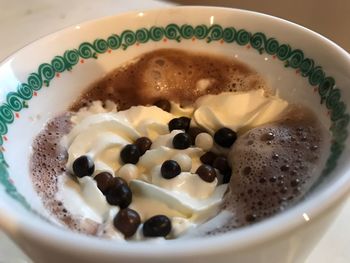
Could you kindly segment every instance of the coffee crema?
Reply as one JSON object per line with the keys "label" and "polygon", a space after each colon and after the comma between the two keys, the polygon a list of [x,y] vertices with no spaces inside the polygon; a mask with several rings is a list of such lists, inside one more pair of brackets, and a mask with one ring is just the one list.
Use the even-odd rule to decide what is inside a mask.
{"label": "coffee crema", "polygon": [[[232,59],[200,53],[193,53],[172,49],[161,49],[142,55],[131,62],[116,69],[91,85],[65,113],[49,121],[44,130],[34,139],[31,163],[31,172],[34,185],[46,208],[65,225],[74,230],[93,235],[97,234],[99,224],[89,219],[73,216],[56,197],[59,177],[66,173],[67,153],[60,145],[61,138],[70,132],[72,125],[70,119],[73,113],[95,101],[113,101],[119,110],[124,110],[137,105],[150,105],[162,99],[178,103],[183,107],[191,105],[199,98],[208,94],[219,94],[223,92],[241,92],[262,89],[268,94],[272,94],[261,76],[242,62]],[[289,105],[279,120],[256,127],[251,127],[238,130],[238,137],[229,154],[232,176],[222,204],[222,209],[232,213],[233,217],[219,227],[205,232],[211,235],[224,232],[262,220],[284,210],[302,199],[321,174],[319,168],[323,166],[324,159],[322,155],[326,141],[326,132],[313,113],[301,105]]]}

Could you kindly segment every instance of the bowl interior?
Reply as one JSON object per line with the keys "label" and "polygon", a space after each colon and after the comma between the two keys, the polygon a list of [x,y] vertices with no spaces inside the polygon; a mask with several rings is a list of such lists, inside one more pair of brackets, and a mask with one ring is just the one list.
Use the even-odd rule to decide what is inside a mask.
{"label": "bowl interior", "polygon": [[[337,178],[347,176],[345,181],[349,187],[349,174],[344,173],[348,166],[344,161],[348,156],[347,126],[350,119],[345,106],[350,103],[350,91],[344,88],[349,84],[350,68],[349,55],[335,44],[308,30],[288,22],[271,17],[241,10],[196,7],[194,8],[177,8],[133,13],[101,19],[72,27],[46,37],[33,43],[14,54],[0,65],[0,150],[0,180],[1,186],[0,198],[5,201],[0,206],[14,216],[33,209],[41,215],[47,216],[39,198],[34,192],[28,171],[32,140],[41,129],[48,119],[64,111],[79,95],[91,83],[125,62],[145,52],[162,48],[174,48],[219,54],[238,59],[247,64],[260,73],[279,96],[289,101],[305,104],[316,112],[320,120],[332,133],[332,142],[324,172],[330,182],[335,182]],[[315,195],[325,186],[321,185]]]}

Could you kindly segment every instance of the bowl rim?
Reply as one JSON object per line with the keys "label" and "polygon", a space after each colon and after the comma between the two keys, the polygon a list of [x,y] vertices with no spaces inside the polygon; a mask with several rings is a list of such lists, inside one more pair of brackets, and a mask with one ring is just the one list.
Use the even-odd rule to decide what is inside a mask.
{"label": "bowl rim", "polygon": [[[258,244],[292,231],[318,218],[342,200],[350,190],[350,170],[343,171],[343,175],[332,183],[329,187],[300,203],[279,214],[248,227],[244,227],[221,235],[203,239],[175,240],[162,243],[162,250],[149,250],[150,243],[146,242],[134,243],[118,243],[118,246],[108,240],[101,240],[97,238],[84,236],[42,221],[37,216],[33,215],[33,220],[22,220],[17,213],[10,209],[0,211],[4,216],[3,223],[5,230],[14,229],[12,223],[16,222],[22,236],[29,236],[34,240],[54,247],[58,245],[63,249],[75,253],[80,250],[88,251],[94,254],[118,255],[131,258],[160,257],[170,257],[174,258],[190,256],[197,254],[206,255],[230,249],[240,249]],[[83,28],[100,21],[135,15],[140,12],[149,13],[173,10],[180,12],[193,9],[197,11],[202,10],[213,10],[213,12],[236,12],[260,17],[264,19],[275,21],[287,27],[292,27],[305,32],[319,41],[323,42],[333,49],[339,57],[343,57],[350,66],[350,54],[327,38],[313,31],[295,23],[274,16],[252,11],[240,9],[220,7],[192,6],[177,6],[128,12],[87,21],[77,24]],[[16,51],[1,62],[0,67],[25,48],[36,42],[53,36],[64,34],[75,29],[76,24],[39,38]],[[304,212],[308,215],[309,221],[304,218]],[[275,228],[276,224],[280,227]]]}

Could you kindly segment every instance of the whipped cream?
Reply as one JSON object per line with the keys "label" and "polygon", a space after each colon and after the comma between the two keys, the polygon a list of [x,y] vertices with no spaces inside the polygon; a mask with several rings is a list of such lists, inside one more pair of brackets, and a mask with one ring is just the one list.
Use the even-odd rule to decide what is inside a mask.
{"label": "whipped cream", "polygon": [[259,89],[246,92],[226,92],[216,95],[208,95],[200,97],[196,102],[193,117],[196,124],[204,128],[212,134],[221,127],[227,127],[235,131],[237,131],[243,127],[247,129],[261,125],[270,122],[276,121],[280,115],[288,106],[288,102],[274,96],[266,96],[263,89]]}
{"label": "whipped cream", "polygon": [[[80,109],[71,119],[74,128],[61,141],[68,153],[67,169],[72,173],[72,165],[75,159],[83,155],[89,156],[95,162],[95,171],[93,176],[104,171],[123,178],[128,182],[133,194],[133,200],[129,207],[139,213],[142,221],[159,214],[167,215],[172,223],[172,230],[168,237],[175,238],[211,219],[220,212],[219,208],[227,188],[227,184],[221,184],[220,174],[214,181],[209,183],[201,179],[195,172],[201,164],[200,157],[205,153],[204,149],[195,146],[182,150],[174,149],[172,145],[172,138],[181,131],[175,130],[169,133],[168,125],[169,121],[176,117],[187,116],[192,118],[191,125],[202,127],[212,134],[221,127],[228,127],[236,131],[240,129],[259,125],[276,120],[289,104],[274,96],[265,96],[263,89],[254,91],[231,93],[222,93],[218,95],[207,95],[198,99],[193,107],[183,108],[172,102],[172,111],[168,113],[155,106],[135,106],[123,111],[117,111],[115,103],[107,102],[105,108],[100,101],[93,102],[89,107]],[[124,240],[123,235],[113,227],[113,217],[118,213],[119,208],[108,204],[104,196],[99,190],[93,177],[86,177],[80,178],[76,181],[68,176],[62,176],[57,195],[69,212],[79,217],[89,219],[101,224],[97,235],[113,239]],[[120,159],[120,151],[127,144],[131,144],[138,138],[144,136],[152,139],[152,147],[142,155],[136,165],[123,163]],[[182,172],[176,177],[169,180],[162,177],[160,172],[161,164],[167,160],[175,160],[179,163]],[[130,239],[139,240],[146,238],[142,236],[141,225],[136,234]]]}

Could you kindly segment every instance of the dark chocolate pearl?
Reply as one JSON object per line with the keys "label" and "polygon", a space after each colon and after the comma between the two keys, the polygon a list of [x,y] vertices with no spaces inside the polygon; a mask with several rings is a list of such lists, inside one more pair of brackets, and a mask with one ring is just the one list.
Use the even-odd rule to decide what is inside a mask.
{"label": "dark chocolate pearl", "polygon": [[237,133],[232,130],[228,128],[224,127],[215,132],[214,137],[214,141],[219,145],[226,148],[230,148],[237,138]]}
{"label": "dark chocolate pearl", "polygon": [[146,237],[166,237],[170,232],[172,228],[171,222],[169,218],[167,216],[163,215],[157,215],[150,218],[144,222],[143,227],[143,235]]}
{"label": "dark chocolate pearl", "polygon": [[162,177],[166,179],[170,179],[175,177],[181,173],[181,168],[179,164],[176,161],[172,160],[168,160],[164,162],[161,167],[161,173]]}
{"label": "dark chocolate pearl", "polygon": [[201,179],[209,183],[214,181],[216,177],[216,172],[214,168],[212,166],[203,164],[204,165],[199,166],[196,172]]}
{"label": "dark chocolate pearl", "polygon": [[80,156],[80,157],[76,159],[73,163],[73,171],[76,176],[81,178],[85,176],[91,176],[93,173],[95,169],[95,166],[93,160],[88,156]]}
{"label": "dark chocolate pearl", "polygon": [[[213,167],[219,170],[219,171],[223,176],[223,178],[222,183],[224,184],[229,183],[230,180],[232,175],[232,171],[230,167],[226,158],[221,156],[220,156],[216,158],[215,159],[213,163]],[[243,173],[244,173],[248,172],[246,169],[244,169]]]}
{"label": "dark chocolate pearl", "polygon": [[114,187],[124,184],[128,185],[127,184],[127,182],[121,177],[113,177],[110,182],[110,187]]}
{"label": "dark chocolate pearl", "polygon": [[94,177],[94,179],[97,183],[97,185],[101,192],[104,194],[108,191],[107,190],[111,185],[111,184],[113,177],[109,172],[102,172],[98,174]]}
{"label": "dark chocolate pearl", "polygon": [[191,118],[183,116],[184,117],[181,117],[179,118],[182,123],[183,123],[185,131],[186,131],[188,130],[190,126]]}
{"label": "dark chocolate pearl", "polygon": [[176,130],[183,130],[187,131],[189,128],[191,119],[187,117],[178,117],[180,118],[175,118],[171,120],[168,124],[169,131]]}
{"label": "dark chocolate pearl", "polygon": [[190,147],[191,145],[191,140],[190,136],[186,133],[178,133],[173,137],[173,141],[172,142],[175,149],[186,149]]}
{"label": "dark chocolate pearl", "polygon": [[231,169],[228,164],[227,159],[224,157],[220,156],[216,158],[215,159],[213,163],[213,167],[219,170],[221,174],[225,174],[231,171]]}
{"label": "dark chocolate pearl", "polygon": [[158,107],[167,112],[170,112],[171,110],[171,104],[168,100],[164,99],[159,99],[161,100],[156,100],[158,101],[154,102],[153,106],[154,105]]}
{"label": "dark chocolate pearl", "polygon": [[123,184],[116,184],[108,189],[106,196],[107,201],[109,204],[118,206],[122,209],[128,207],[130,204],[132,200],[132,193],[130,189],[127,184],[121,183]]}
{"label": "dark chocolate pearl", "polygon": [[141,219],[138,213],[134,210],[127,208],[125,209],[121,209],[115,217],[113,221],[115,228],[119,230],[122,234],[123,233],[126,238],[133,236],[136,232],[141,222]]}
{"label": "dark chocolate pearl", "polygon": [[212,152],[207,152],[203,154],[200,158],[200,159],[203,164],[212,165],[213,165],[214,161],[217,157],[218,156],[214,153]]}
{"label": "dark chocolate pearl", "polygon": [[195,140],[198,134],[206,132],[207,131],[199,127],[190,127],[187,132],[191,138],[192,145],[196,144],[195,143]]}
{"label": "dark chocolate pearl", "polygon": [[142,155],[148,150],[149,150],[152,144],[152,142],[149,138],[145,137],[141,137],[139,138],[135,141],[135,145],[138,147],[140,154],[141,155]]}
{"label": "dark chocolate pearl", "polygon": [[127,185],[129,184],[121,177],[113,177],[109,182],[109,183],[104,193],[104,195],[107,195],[108,191],[112,188],[115,188],[119,186],[124,184]]}
{"label": "dark chocolate pearl", "polygon": [[124,163],[130,163],[135,164],[138,162],[141,155],[139,150],[137,146],[133,144],[128,144],[121,150],[120,155],[121,159],[123,162]]}

